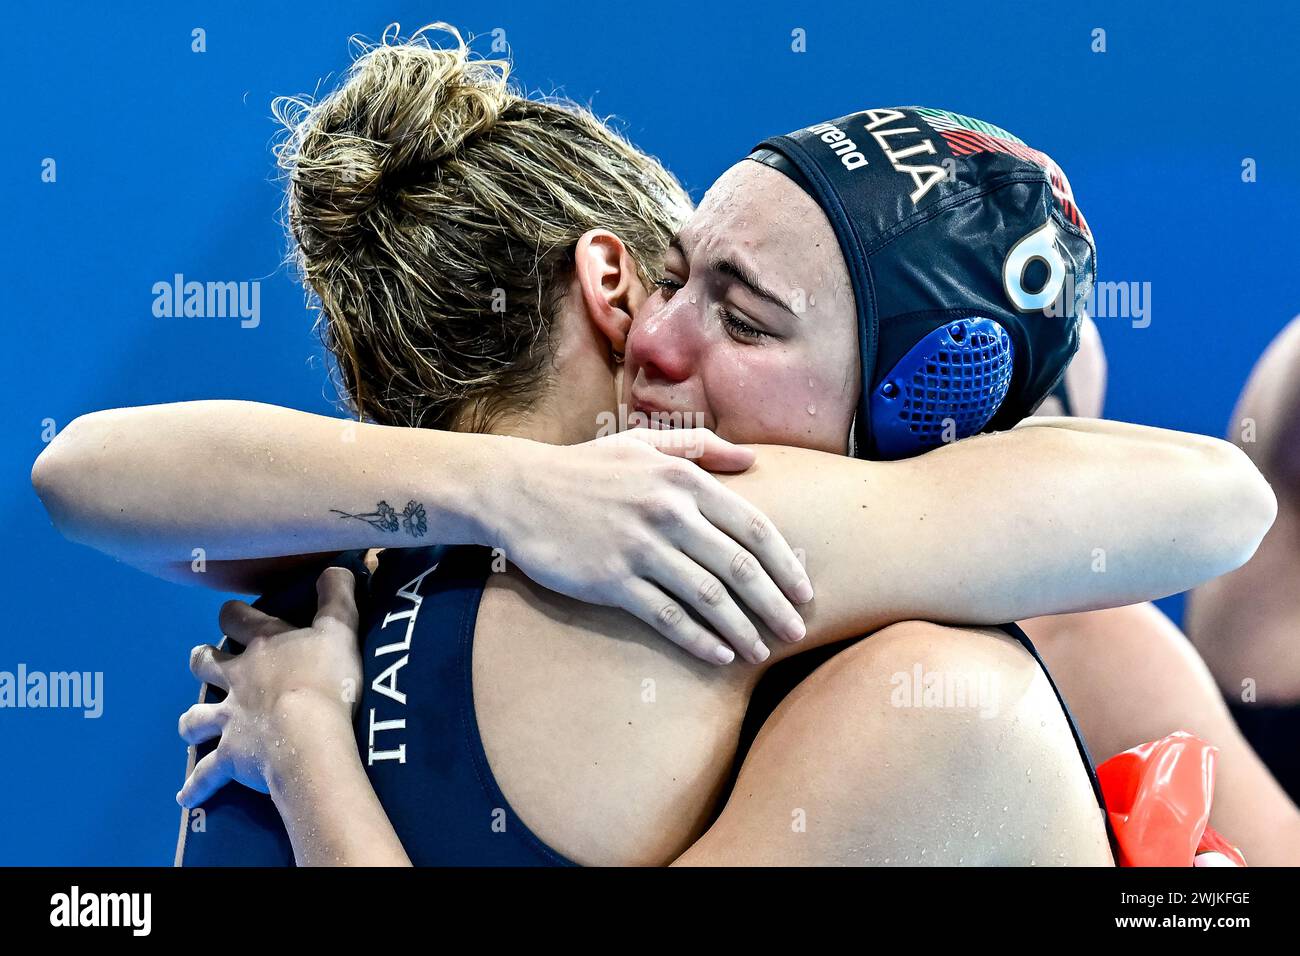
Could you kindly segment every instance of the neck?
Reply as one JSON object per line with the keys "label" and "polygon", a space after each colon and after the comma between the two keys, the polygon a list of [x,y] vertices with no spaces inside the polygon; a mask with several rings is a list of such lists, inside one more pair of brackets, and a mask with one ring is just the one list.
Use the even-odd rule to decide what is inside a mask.
{"label": "neck", "polygon": [[594,439],[599,424],[593,415],[591,420],[582,425],[575,421],[565,420],[566,416],[555,416],[535,407],[527,412],[505,417],[489,430],[490,434],[501,435],[560,445],[578,444]]}
{"label": "neck", "polygon": [[622,375],[622,366],[616,366],[597,351],[561,347],[554,356],[547,383],[536,401],[526,410],[505,416],[490,429],[490,433],[561,445],[582,443],[617,430],[617,398]]}

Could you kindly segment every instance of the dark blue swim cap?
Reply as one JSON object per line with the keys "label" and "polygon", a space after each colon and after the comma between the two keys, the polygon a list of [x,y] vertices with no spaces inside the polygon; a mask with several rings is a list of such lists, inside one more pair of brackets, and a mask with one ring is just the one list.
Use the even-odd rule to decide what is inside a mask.
{"label": "dark blue swim cap", "polygon": [[857,305],[863,388],[854,428],[854,454],[864,458],[901,458],[984,430],[1009,428],[1032,413],[1059,380],[1078,346],[1081,310],[1095,279],[1095,245],[1063,172],[1050,158],[999,127],[946,111],[916,107],[870,109],[760,142],[749,158],[783,172],[815,199],[832,223],[848,266]]}

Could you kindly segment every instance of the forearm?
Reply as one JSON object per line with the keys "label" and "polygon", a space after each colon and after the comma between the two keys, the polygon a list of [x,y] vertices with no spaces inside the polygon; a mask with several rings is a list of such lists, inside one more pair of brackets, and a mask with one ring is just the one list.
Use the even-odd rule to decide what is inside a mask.
{"label": "forearm", "polygon": [[[937,551],[948,537],[949,561],[972,573],[954,579],[970,583],[975,608],[1004,621],[1040,614],[1126,605],[1178,593],[1242,565],[1253,553],[1276,515],[1276,502],[1266,482],[1245,456],[1226,442],[1207,437],[1110,421],[1057,419],[937,452],[931,462],[914,462],[918,473],[905,479],[941,495],[936,484],[970,487],[946,521],[949,533],[932,542]],[[967,527],[950,535],[963,516]]]}
{"label": "forearm", "polygon": [[197,548],[211,562],[375,547],[492,542],[477,515],[488,513],[487,491],[513,439],[362,424],[263,404],[243,402],[191,402],[98,412],[75,420],[44,451],[33,470],[33,481],[58,528],[67,536],[137,565],[192,561]]}
{"label": "forearm", "polygon": [[1120,423],[1043,420],[1042,424],[964,441],[900,463],[857,462],[788,449],[763,448],[752,472],[728,480],[775,521],[795,548],[803,548],[818,597],[804,614],[813,640],[837,639],[910,618],[973,624],[994,624],[1045,614],[1129,604],[1178,592],[1240,565],[1251,555],[1276,513],[1271,491],[1248,460],[1227,442]]}
{"label": "forearm", "polygon": [[305,714],[291,719],[284,744],[277,748],[278,764],[268,776],[269,790],[289,834],[298,866],[407,866],[411,864],[368,779],[355,746],[351,726],[344,717],[333,713],[321,716]]}

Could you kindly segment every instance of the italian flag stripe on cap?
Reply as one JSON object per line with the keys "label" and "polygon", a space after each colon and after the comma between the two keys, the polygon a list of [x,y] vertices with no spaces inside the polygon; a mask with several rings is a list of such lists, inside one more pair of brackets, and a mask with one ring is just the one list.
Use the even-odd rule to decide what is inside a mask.
{"label": "italian flag stripe on cap", "polygon": [[947,111],[918,107],[914,111],[923,116],[929,124],[938,131],[950,131],[963,129],[998,137],[1022,145],[1023,141],[1009,132],[991,124],[980,120]]}

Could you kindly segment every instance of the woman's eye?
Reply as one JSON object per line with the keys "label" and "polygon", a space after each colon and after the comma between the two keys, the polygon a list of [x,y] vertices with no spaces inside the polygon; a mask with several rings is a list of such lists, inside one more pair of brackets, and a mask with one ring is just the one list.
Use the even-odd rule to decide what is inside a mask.
{"label": "woman's eye", "polygon": [[683,287],[683,284],[667,276],[655,280],[654,285],[663,290],[665,299],[670,298],[675,292]]}
{"label": "woman's eye", "polygon": [[753,339],[759,339],[767,337],[773,337],[772,333],[757,328],[742,320],[726,309],[719,306],[719,312],[724,324],[732,334],[742,338]]}

